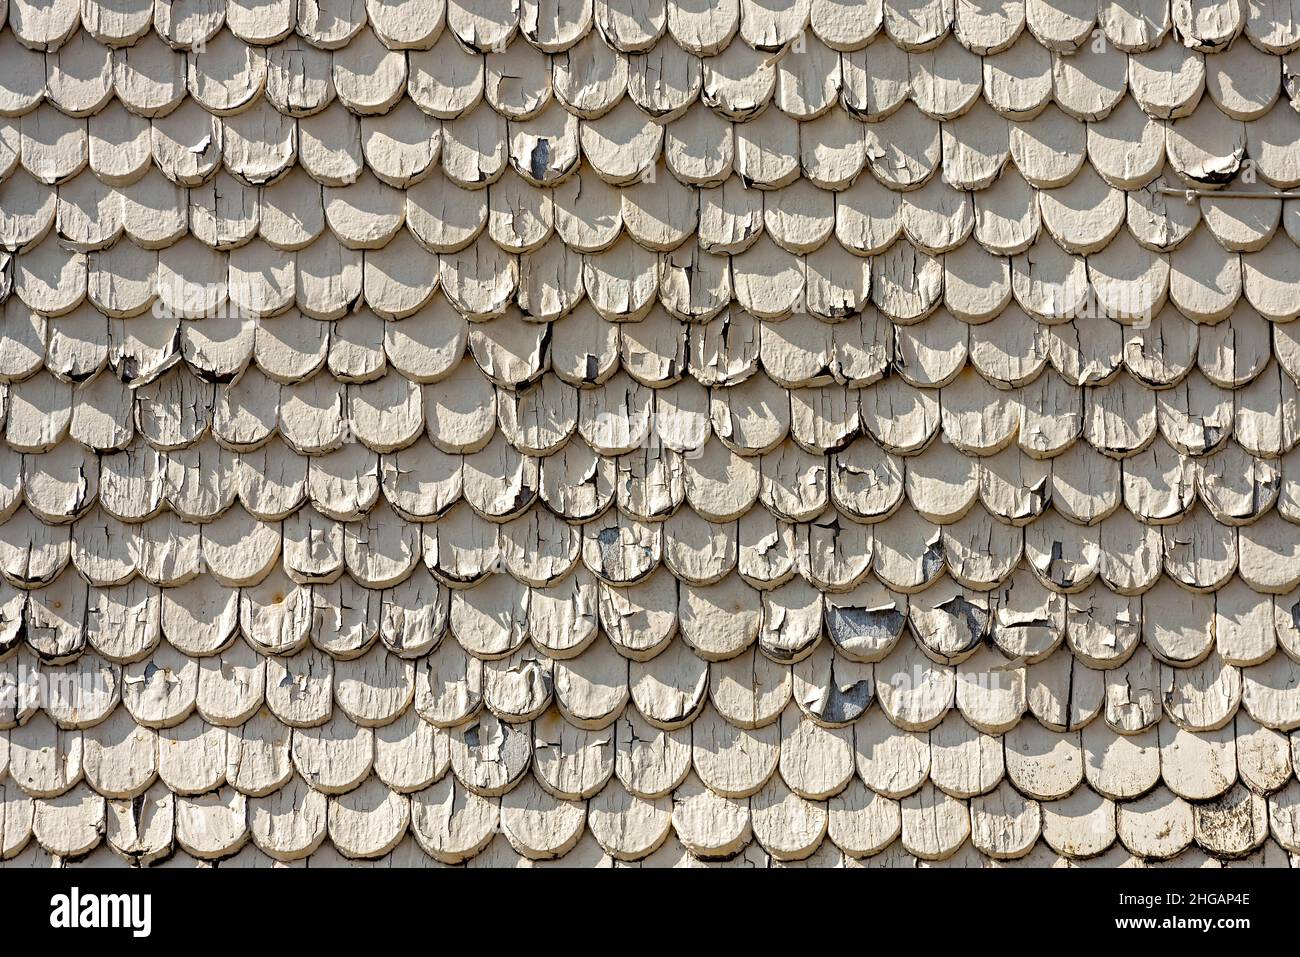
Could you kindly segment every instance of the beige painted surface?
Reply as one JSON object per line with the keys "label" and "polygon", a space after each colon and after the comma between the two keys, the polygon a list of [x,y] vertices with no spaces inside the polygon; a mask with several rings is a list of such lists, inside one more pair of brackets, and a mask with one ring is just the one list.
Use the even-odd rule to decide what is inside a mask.
{"label": "beige painted surface", "polygon": [[1300,7],[1260,0],[885,0],[372,0],[0,0],[0,863],[450,864],[861,865],[1291,864],[1300,842],[1300,324]]}

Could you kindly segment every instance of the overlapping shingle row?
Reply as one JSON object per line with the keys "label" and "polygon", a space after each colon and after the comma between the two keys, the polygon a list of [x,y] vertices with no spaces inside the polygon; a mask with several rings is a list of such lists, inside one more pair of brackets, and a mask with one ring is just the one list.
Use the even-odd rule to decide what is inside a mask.
{"label": "overlapping shingle row", "polygon": [[1290,863],[1300,848],[1300,338],[1300,115],[1294,105],[1300,21],[1285,5],[1257,2],[679,2],[21,2],[9,0],[0,42],[0,852],[4,864],[87,863],[694,864]]}

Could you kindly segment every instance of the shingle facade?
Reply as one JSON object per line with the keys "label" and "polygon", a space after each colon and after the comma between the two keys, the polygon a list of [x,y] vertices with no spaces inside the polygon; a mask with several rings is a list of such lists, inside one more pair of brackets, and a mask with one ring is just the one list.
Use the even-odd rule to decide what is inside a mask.
{"label": "shingle facade", "polygon": [[1295,0],[182,0],[0,0],[0,858],[6,866],[88,863],[607,865],[1219,864],[1290,865],[1300,842],[1300,249],[1300,3]]}

